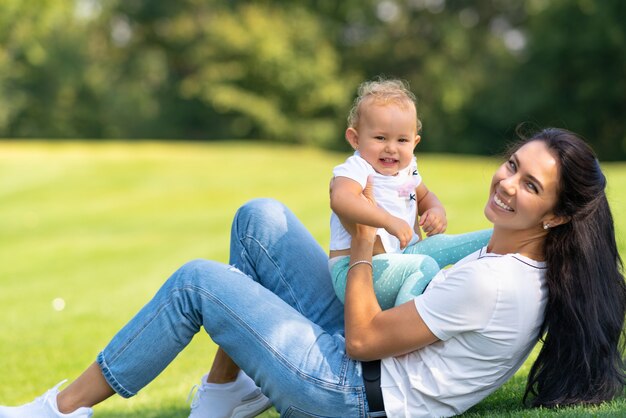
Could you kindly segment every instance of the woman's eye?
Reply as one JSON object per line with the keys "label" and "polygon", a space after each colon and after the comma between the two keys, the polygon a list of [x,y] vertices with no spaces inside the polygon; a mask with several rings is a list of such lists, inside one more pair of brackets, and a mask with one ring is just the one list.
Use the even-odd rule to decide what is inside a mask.
{"label": "woman's eye", "polygon": [[510,161],[509,159],[507,163],[509,167],[512,171],[516,171],[516,163],[511,159]]}
{"label": "woman's eye", "polygon": [[532,191],[536,193],[538,192],[538,189],[533,183],[529,182],[528,181],[527,186],[531,191]]}

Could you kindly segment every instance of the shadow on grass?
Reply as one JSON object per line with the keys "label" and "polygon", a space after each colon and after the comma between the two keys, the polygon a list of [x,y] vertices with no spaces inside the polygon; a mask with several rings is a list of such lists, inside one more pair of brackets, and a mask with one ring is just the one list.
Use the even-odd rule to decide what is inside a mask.
{"label": "shadow on grass", "polygon": [[184,406],[178,407],[165,407],[161,406],[153,409],[147,408],[142,408],[139,410],[134,410],[122,411],[118,410],[112,411],[100,411],[96,413],[99,418],[135,418],[139,416],[142,418],[185,418],[189,416],[189,408]]}
{"label": "shadow on grass", "polygon": [[462,417],[476,417],[500,415],[501,416],[511,416],[517,413],[522,414],[529,411],[522,403],[522,397],[524,392],[526,381],[525,377],[518,376],[514,376],[508,383],[486,398],[478,404],[468,410]]}
{"label": "shadow on grass", "polygon": [[[118,410],[112,411],[97,411],[97,417],[100,418],[169,418],[187,418],[189,415],[189,406],[171,407],[159,406],[161,407],[149,408],[145,408],[123,411]],[[262,418],[270,418],[279,417],[279,415],[274,408],[270,408],[270,409],[257,417]]]}
{"label": "shadow on grass", "polygon": [[460,416],[464,418],[491,417],[522,418],[532,418],[552,416],[577,418],[590,417],[626,417],[626,390],[613,401],[594,406],[575,406],[550,409],[525,407],[522,402],[522,398],[526,384],[526,376],[515,376],[508,383]]}

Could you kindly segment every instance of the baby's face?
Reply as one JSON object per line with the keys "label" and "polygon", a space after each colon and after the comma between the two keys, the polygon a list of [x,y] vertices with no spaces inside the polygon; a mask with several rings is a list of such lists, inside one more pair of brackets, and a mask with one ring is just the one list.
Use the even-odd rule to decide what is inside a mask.
{"label": "baby's face", "polygon": [[364,103],[356,132],[356,148],[362,157],[380,174],[393,176],[410,164],[413,158],[413,152],[418,141],[415,109],[412,104],[403,106],[391,104]]}

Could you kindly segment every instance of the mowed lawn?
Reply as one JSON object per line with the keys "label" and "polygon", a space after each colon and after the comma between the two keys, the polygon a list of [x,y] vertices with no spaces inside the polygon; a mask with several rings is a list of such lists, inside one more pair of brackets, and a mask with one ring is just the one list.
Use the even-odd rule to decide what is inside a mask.
{"label": "mowed lawn", "polygon": [[[196,257],[228,261],[230,222],[238,206],[255,197],[272,197],[283,201],[295,212],[325,249],[328,241],[328,183],[332,168],[348,155],[307,148],[245,142],[202,143],[172,142],[4,142],[0,142],[0,404],[19,404],[30,400],[65,378],[73,378],[93,360],[115,332],[134,315],[178,266]],[[428,187],[436,192],[447,208],[450,233],[457,233],[489,226],[482,213],[491,175],[498,163],[496,159],[460,156],[418,155],[419,167]],[[190,389],[210,367],[216,345],[202,332],[154,382],[129,401],[116,396],[96,409],[96,417],[110,418],[187,417],[186,397]],[[563,409],[556,411],[522,409],[521,398],[529,362],[510,382],[466,414],[470,416],[626,416],[626,402],[622,399],[600,407]],[[603,164],[609,179],[609,190],[622,256],[626,255],[626,164]],[[262,416],[278,417],[273,408]]]}

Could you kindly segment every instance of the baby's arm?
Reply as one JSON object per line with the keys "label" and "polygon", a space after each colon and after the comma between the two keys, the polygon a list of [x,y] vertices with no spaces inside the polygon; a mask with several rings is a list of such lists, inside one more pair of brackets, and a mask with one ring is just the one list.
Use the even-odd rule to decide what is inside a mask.
{"label": "baby's arm", "polygon": [[362,224],[384,229],[399,239],[402,248],[406,247],[412,238],[413,231],[410,225],[402,219],[394,216],[385,210],[368,202],[362,195],[363,189],[359,183],[347,177],[335,177],[331,183],[330,192],[330,202],[331,208],[343,222],[354,224]]}
{"label": "baby's arm", "polygon": [[446,213],[442,204],[434,193],[429,190],[422,182],[416,189],[417,202],[418,206],[418,213],[420,217],[419,226],[423,229],[427,236],[429,236],[445,232],[447,225]]}

